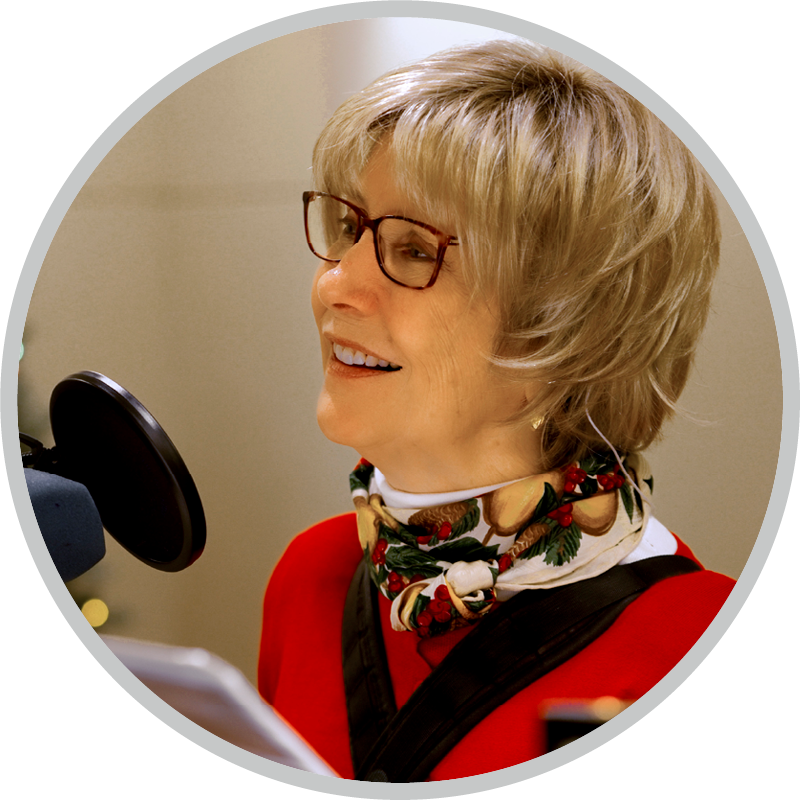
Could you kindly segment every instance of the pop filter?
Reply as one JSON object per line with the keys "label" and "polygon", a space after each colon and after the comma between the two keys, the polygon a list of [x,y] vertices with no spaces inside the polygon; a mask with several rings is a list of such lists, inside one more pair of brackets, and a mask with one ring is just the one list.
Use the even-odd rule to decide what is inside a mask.
{"label": "pop filter", "polygon": [[166,571],[179,571],[193,563],[202,553],[206,539],[206,523],[199,495],[189,472],[174,445],[155,419],[139,401],[123,388],[102,374],[86,371],[69,376],[56,386],[51,395],[50,416],[57,460],[54,472],[86,486],[97,507],[104,529],[129,552],[152,567]]}

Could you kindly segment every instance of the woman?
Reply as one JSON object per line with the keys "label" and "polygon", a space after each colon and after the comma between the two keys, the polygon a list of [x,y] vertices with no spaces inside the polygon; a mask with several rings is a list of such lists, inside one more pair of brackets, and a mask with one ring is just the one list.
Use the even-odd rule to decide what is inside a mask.
{"label": "woman", "polygon": [[[376,605],[392,700],[400,710],[451,652],[489,660],[501,637],[489,626],[515,604],[572,586],[589,588],[589,612],[597,580],[677,554],[693,559],[689,549],[650,515],[652,478],[640,453],[656,439],[684,387],[706,313],[720,245],[716,208],[704,173],[680,141],[638,102],[601,76],[557,54],[522,43],[495,42],[440,54],[386,75],[345,103],[326,126],[313,153],[317,191],[304,195],[309,246],[320,259],[311,296],[325,367],[317,419],[327,438],[356,449],[362,458],[349,480],[357,512],[323,522],[296,538],[273,573],[266,595],[260,674],[260,691],[344,777],[393,781],[384,771],[359,772],[359,744],[353,744],[353,688],[348,711],[342,660],[342,631],[357,650],[368,628],[351,631],[354,606],[344,604],[360,562],[380,592]],[[734,582],[703,569],[660,579],[598,629],[456,738],[425,772],[429,780],[459,778],[511,766],[545,753],[544,731],[535,719],[551,698],[641,697],[679,661],[714,618]],[[365,714],[377,737],[393,710],[375,708]],[[490,631],[480,654],[464,648],[480,631]]]}

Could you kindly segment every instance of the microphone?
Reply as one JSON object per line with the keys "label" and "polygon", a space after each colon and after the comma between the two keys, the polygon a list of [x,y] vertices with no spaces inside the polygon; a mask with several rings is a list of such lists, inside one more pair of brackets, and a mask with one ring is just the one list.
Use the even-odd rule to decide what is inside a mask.
{"label": "microphone", "polygon": [[97,508],[85,486],[61,477],[33,469],[24,469],[25,477],[36,518],[51,557],[62,580],[68,582],[80,576],[98,563],[106,553],[103,527]]}
{"label": "microphone", "polygon": [[138,400],[112,380],[99,373],[86,371],[73,374],[56,385],[50,399],[50,420],[56,446],[48,449],[31,437],[19,433],[27,484],[42,535],[61,577],[68,582],[96,564],[105,555],[103,528],[130,553],[152,567],[166,571],[179,571],[191,565],[202,554],[206,540],[205,516],[196,486],[177,449],[156,420]]}

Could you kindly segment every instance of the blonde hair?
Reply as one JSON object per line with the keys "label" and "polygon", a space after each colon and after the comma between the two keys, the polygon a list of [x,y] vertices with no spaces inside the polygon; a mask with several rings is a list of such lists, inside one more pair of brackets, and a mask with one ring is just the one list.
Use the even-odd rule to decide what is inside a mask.
{"label": "blonde hair", "polygon": [[501,312],[494,364],[515,380],[543,384],[520,417],[543,417],[544,467],[558,466],[607,447],[588,418],[618,450],[631,453],[648,447],[657,437],[686,383],[698,337],[708,314],[711,286],[719,255],[719,224],[710,182],[692,154],[658,118],[611,81],[559,53],[524,42],[499,41],[446,51],[390,72],[345,102],[330,120],[314,148],[314,174],[318,190],[357,198],[364,166],[379,143],[390,142],[400,186],[436,226],[458,236],[465,275],[475,293],[488,293]]}

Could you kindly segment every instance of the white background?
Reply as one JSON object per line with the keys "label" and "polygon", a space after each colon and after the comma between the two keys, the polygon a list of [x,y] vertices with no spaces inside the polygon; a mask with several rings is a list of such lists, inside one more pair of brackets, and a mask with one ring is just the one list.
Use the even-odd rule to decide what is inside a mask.
{"label": "white background", "polygon": [[[185,0],[140,0],[132,4],[78,0],[15,5],[4,11],[3,93],[2,270],[0,274],[0,318],[7,319],[18,276],[34,236],[54,197],[86,150],[130,103],[173,69],[223,40],[279,16],[264,3],[230,1],[205,7]],[[726,4],[674,1],[666,5],[617,0],[539,4],[494,0],[483,7],[529,20],[580,41],[627,69],[673,106],[700,133],[732,175],[758,217],[782,274],[795,319],[800,309],[800,286],[791,234],[797,230],[797,127],[793,12],[789,3],[770,0],[749,6],[745,16]],[[4,751],[1,785],[16,796],[103,797],[261,797],[271,792],[294,799],[315,794],[251,774],[198,748],[146,712],[103,671],[67,625],[45,588],[19,529],[4,476],[0,480],[0,510],[6,523],[4,577],[0,586],[3,620],[2,670]],[[799,492],[794,489],[774,550],[746,606],[716,649],[676,693],[632,729],[604,747],[563,768],[502,791],[509,797],[576,797],[588,791],[599,797],[697,797],[758,791],[759,796],[788,796],[797,740],[797,586]],[[295,14],[323,4],[299,1],[290,6]],[[742,454],[742,491],[747,491],[746,454]],[[711,465],[708,491],[714,490]]]}

